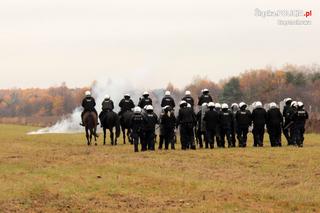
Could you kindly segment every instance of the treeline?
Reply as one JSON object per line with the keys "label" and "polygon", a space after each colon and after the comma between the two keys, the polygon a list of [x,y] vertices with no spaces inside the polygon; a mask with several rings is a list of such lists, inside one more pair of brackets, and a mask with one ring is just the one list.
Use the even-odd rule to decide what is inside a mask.
{"label": "treeline", "polygon": [[320,68],[318,65],[308,66],[301,66],[287,65],[280,69],[274,69],[270,68],[249,70],[239,75],[223,81],[216,83],[206,78],[195,78],[191,84],[187,85],[185,89],[181,90],[174,88],[172,84],[168,85],[167,89],[173,90],[178,99],[183,96],[185,90],[190,90],[196,100],[202,88],[208,88],[215,101],[224,102],[229,104],[243,101],[250,104],[256,101],[260,101],[263,103],[275,102],[279,104],[284,98],[289,97],[293,98],[295,100],[303,101],[308,110],[319,113],[320,111],[319,105],[320,101]]}
{"label": "treeline", "polygon": [[[208,88],[215,101],[230,103],[244,101],[249,104],[259,100],[264,103],[274,102],[278,103],[286,97],[291,97],[296,100],[300,100],[304,102],[307,109],[315,119],[319,120],[320,86],[320,69],[319,65],[305,66],[286,65],[280,69],[269,68],[249,70],[237,76],[221,81],[217,83],[207,78],[196,77],[192,82],[183,89],[179,89],[170,84],[164,89],[169,89],[177,101],[181,100],[184,94],[185,90],[190,90],[196,101],[198,96],[203,88]],[[31,117],[29,116],[42,117],[48,116],[55,117],[59,117],[71,113],[76,107],[80,105],[84,92],[87,88],[69,88],[64,84],[60,85],[62,86],[45,89],[30,88],[32,89],[12,89],[0,90],[0,117]],[[152,94],[159,94],[162,89],[150,91],[155,103],[159,103],[161,96]],[[120,100],[115,100],[116,104]],[[315,127],[320,130],[320,127]]]}
{"label": "treeline", "polygon": [[84,91],[89,88],[80,88],[70,89],[64,83],[58,87],[53,87],[46,89],[31,88],[29,89],[10,89],[0,90],[0,117],[26,117],[35,116],[39,117],[44,116],[60,116],[65,115],[70,113],[78,106],[81,101],[83,97]]}

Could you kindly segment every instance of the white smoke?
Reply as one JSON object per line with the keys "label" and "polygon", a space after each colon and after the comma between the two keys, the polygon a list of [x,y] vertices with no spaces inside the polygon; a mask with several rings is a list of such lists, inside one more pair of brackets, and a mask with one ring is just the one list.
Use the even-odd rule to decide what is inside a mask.
{"label": "white smoke", "polygon": [[[126,80],[120,79],[113,79],[107,78],[109,79],[96,81],[93,85],[91,90],[92,94],[96,101],[96,109],[99,113],[101,110],[101,104],[107,94],[109,95],[114,102],[115,107],[115,111],[118,112],[119,108],[118,104],[123,97],[124,94],[129,93],[133,101],[137,104],[137,102],[142,93],[142,90],[134,88],[135,87]],[[71,115],[63,118],[55,124],[53,126],[40,129],[36,131],[30,132],[27,134],[39,134],[62,133],[76,133],[84,131],[84,127],[80,126],[81,118],[82,107],[80,106],[73,111]]]}

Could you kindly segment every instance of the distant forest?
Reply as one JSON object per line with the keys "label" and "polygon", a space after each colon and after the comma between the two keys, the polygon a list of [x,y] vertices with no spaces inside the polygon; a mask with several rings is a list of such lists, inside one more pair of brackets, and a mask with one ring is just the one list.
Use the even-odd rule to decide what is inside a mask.
{"label": "distant forest", "polygon": [[[300,100],[304,102],[307,110],[319,121],[320,103],[320,68],[318,65],[306,66],[286,65],[280,69],[276,69],[269,67],[262,69],[255,69],[246,71],[237,76],[232,77],[221,81],[217,83],[207,78],[195,77],[191,83],[181,90],[175,87],[173,84],[169,83],[165,89],[169,89],[178,102],[183,96],[185,90],[190,90],[196,101],[200,93],[201,89],[206,88],[210,90],[215,102],[225,102],[229,104],[242,101],[249,103],[260,100],[264,103],[275,102],[279,103],[286,97],[291,97],[295,100]],[[84,88],[69,88],[64,84],[60,86],[46,89],[31,88],[27,89],[0,89],[0,122],[10,121],[10,118],[25,117],[51,117],[55,120],[64,115],[70,114],[74,109],[80,105],[85,90],[90,89],[90,87]],[[150,91],[153,100],[157,97],[152,93],[160,90]],[[114,100],[116,105],[121,100]],[[154,100],[156,104],[161,100]],[[101,103],[97,103],[99,108]],[[15,123],[19,123],[18,119]]]}

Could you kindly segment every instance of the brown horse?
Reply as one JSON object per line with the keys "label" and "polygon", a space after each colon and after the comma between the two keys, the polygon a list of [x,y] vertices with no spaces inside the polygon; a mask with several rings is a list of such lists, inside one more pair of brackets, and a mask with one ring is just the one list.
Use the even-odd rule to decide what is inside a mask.
{"label": "brown horse", "polygon": [[93,112],[86,112],[83,116],[83,121],[85,128],[86,135],[87,141],[87,145],[91,145],[92,137],[94,137],[95,143],[96,146],[97,144],[96,140],[97,136],[96,132],[97,128],[97,115]]}

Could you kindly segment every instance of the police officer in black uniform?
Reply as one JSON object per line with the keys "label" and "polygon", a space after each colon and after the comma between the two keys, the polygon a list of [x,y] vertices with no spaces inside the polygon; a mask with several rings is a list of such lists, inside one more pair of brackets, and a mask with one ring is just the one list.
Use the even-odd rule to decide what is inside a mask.
{"label": "police officer in black uniform", "polygon": [[204,121],[204,117],[207,110],[208,110],[207,105],[207,103],[203,103],[200,109],[196,115],[197,124],[196,133],[196,137],[198,141],[200,149],[201,148],[203,148],[203,140],[205,143],[205,148],[208,148],[208,144],[209,144],[206,137],[206,122]]}
{"label": "police officer in black uniform", "polygon": [[133,138],[134,147],[134,151],[137,152],[139,151],[138,147],[139,143],[140,142],[142,146],[142,149],[141,151],[145,151],[143,148],[144,148],[142,144],[144,140],[144,129],[146,121],[144,116],[142,114],[142,109],[139,107],[135,107],[134,109],[134,113],[131,119],[131,123],[130,121],[132,131],[131,134],[132,140]]}
{"label": "police officer in black uniform", "polygon": [[253,126],[253,130],[252,130],[254,142],[254,147],[258,147],[256,146],[262,147],[263,145],[263,143],[265,128],[267,113],[265,109],[263,107],[261,102],[260,101],[256,101],[258,102],[255,102],[255,107],[252,112],[251,119],[252,117]]}
{"label": "police officer in black uniform", "polygon": [[[222,147],[222,143],[221,130],[221,126],[219,122],[219,125],[216,126],[216,135],[217,147]],[[218,113],[219,115],[221,111],[221,104],[219,103],[215,103],[215,109]]]}
{"label": "police officer in black uniform", "polygon": [[[165,150],[168,150],[170,144],[172,150],[176,149],[175,148],[175,144],[174,141],[176,122],[176,118],[172,109],[170,106],[164,108],[164,113],[163,113],[160,121],[162,126],[163,135],[163,139],[165,144]],[[162,149],[162,144],[161,147]],[[159,146],[160,148],[160,145]]]}
{"label": "police officer in black uniform", "polygon": [[173,110],[175,107],[175,102],[171,95],[170,91],[166,91],[165,94],[165,95],[162,100],[161,103],[161,107],[163,107],[170,106]]}
{"label": "police officer in black uniform", "polygon": [[91,92],[90,91],[86,91],[85,93],[85,97],[82,101],[82,106],[84,110],[83,111],[81,114],[81,118],[82,122],[80,125],[84,126],[83,121],[83,115],[87,112],[94,112],[96,115],[97,120],[98,118],[98,114],[95,108],[96,104],[95,99],[91,96]]}
{"label": "police officer in black uniform", "polygon": [[292,100],[291,98],[287,98],[283,101],[285,102],[285,107],[284,105],[282,116],[283,114],[284,119],[283,126],[283,133],[287,141],[287,145],[293,145],[292,141],[292,137],[291,133],[292,133],[290,126],[291,127],[293,123],[291,119],[293,111],[292,107],[291,106]]}
{"label": "police officer in black uniform", "polygon": [[269,109],[267,112],[267,117],[266,121],[267,129],[268,132],[271,145],[271,147],[280,147],[282,146],[281,141],[281,129],[283,120],[282,115],[279,109],[276,104],[276,103],[273,102],[269,104]]}
{"label": "police officer in black uniform", "polygon": [[120,116],[125,112],[131,110],[135,107],[134,103],[130,97],[130,95],[129,94],[125,94],[123,99],[121,100],[119,104],[120,110],[119,114]]}
{"label": "police officer in black uniform", "polygon": [[249,125],[250,127],[252,122],[251,117],[251,112],[245,108],[247,108],[247,105],[243,102],[242,101],[239,105],[240,109],[236,114],[237,130],[237,135],[239,142],[239,147],[246,147],[247,143],[247,136],[249,129]]}
{"label": "police officer in black uniform", "polygon": [[191,105],[192,109],[194,109],[194,100],[192,96],[191,97],[191,93],[188,89],[185,93],[185,96],[181,99],[183,100],[187,102],[187,103]]}
{"label": "police officer in black uniform", "polygon": [[236,133],[237,129],[236,114],[239,109],[239,107],[237,103],[233,103],[231,106],[231,111],[233,115],[233,121],[231,134],[232,146],[233,147],[237,146],[236,145]]}
{"label": "police officer in black uniform", "polygon": [[146,92],[144,92],[142,97],[141,97],[139,101],[138,106],[143,109],[145,106],[150,105],[152,106],[152,100],[149,96],[149,94],[146,90]]}
{"label": "police officer in black uniform", "polygon": [[[104,115],[105,117],[106,112],[111,111],[114,109],[114,104],[112,100],[111,100],[109,95],[106,95],[105,98],[102,103],[102,110],[99,115],[100,121],[104,120]],[[102,124],[101,122],[101,126],[102,128]]]}
{"label": "police officer in black uniform", "polygon": [[221,147],[225,148],[225,138],[227,138],[228,143],[228,147],[232,147],[232,137],[231,139],[232,133],[231,135],[233,120],[233,115],[231,111],[229,109],[228,104],[224,103],[221,106],[221,111],[219,114],[220,133],[221,137]]}
{"label": "police officer in black uniform", "polygon": [[202,90],[202,94],[198,99],[198,106],[202,106],[203,103],[208,103],[213,101],[213,100],[210,94],[209,95],[209,91],[208,89],[204,89]]}
{"label": "police officer in black uniform", "polygon": [[142,151],[149,150],[155,151],[155,127],[157,123],[158,125],[158,117],[154,112],[153,106],[151,105],[147,105],[146,108],[146,113],[144,114],[145,118],[145,122],[144,131],[145,131],[144,135],[144,139],[142,145]]}
{"label": "police officer in black uniform", "polygon": [[292,107],[296,108],[296,109],[292,115],[293,127],[293,145],[297,145],[299,147],[303,147],[304,138],[305,126],[306,121],[308,118],[308,114],[306,110],[304,109],[304,105],[302,102],[298,102]]}
{"label": "police officer in black uniform", "polygon": [[[219,125],[219,114],[215,109],[215,105],[213,102],[209,102],[208,105],[209,110],[205,113],[204,120],[206,123],[206,141],[209,145],[212,150],[214,147],[214,138],[216,135],[217,126]],[[207,145],[206,143],[206,147],[207,149]]]}
{"label": "police officer in black uniform", "polygon": [[180,103],[180,107],[177,120],[177,126],[180,126],[180,134],[181,140],[182,150],[191,149],[196,149],[194,141],[194,128],[196,124],[196,117],[194,112],[191,107],[187,107],[187,103],[185,101],[181,101]]}

